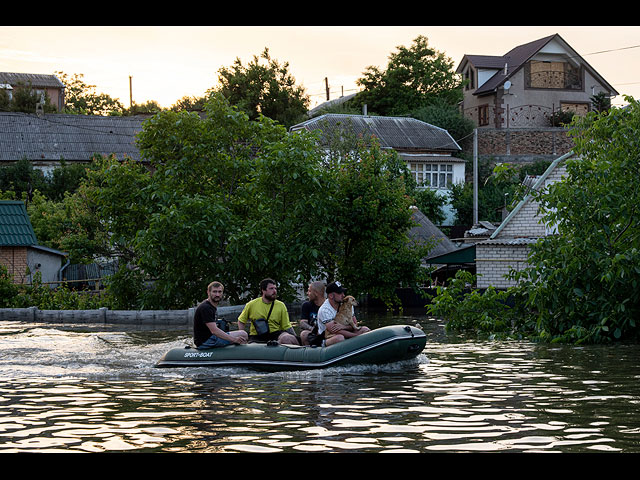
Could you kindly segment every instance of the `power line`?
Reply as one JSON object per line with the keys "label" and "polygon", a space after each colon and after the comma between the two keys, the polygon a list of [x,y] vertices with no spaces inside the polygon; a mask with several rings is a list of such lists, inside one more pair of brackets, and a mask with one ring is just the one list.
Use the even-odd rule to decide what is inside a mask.
{"label": "power line", "polygon": [[590,53],[584,55],[593,55],[597,54],[606,53],[624,50],[636,48],[640,48],[640,45],[633,45],[635,46],[621,47],[619,48],[606,50],[595,52]]}

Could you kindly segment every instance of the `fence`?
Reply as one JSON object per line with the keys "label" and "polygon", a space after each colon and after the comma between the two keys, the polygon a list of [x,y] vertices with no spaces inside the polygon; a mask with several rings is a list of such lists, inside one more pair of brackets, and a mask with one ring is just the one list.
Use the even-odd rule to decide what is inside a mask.
{"label": "fence", "polygon": [[[0,321],[19,321],[33,323],[71,324],[103,324],[151,326],[167,326],[186,327],[192,325],[195,308],[191,308],[184,310],[111,310],[107,308],[102,308],[95,310],[41,310],[36,307],[10,308],[0,309]],[[218,314],[221,318],[227,315],[239,315],[245,305],[225,306],[218,307]]]}

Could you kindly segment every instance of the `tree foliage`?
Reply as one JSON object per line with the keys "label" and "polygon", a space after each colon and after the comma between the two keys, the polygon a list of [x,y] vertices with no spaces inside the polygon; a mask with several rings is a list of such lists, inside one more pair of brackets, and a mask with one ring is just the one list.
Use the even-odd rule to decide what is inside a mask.
{"label": "tree foliage", "polygon": [[416,285],[425,279],[421,261],[427,247],[411,245],[406,234],[411,226],[411,181],[406,165],[395,153],[383,151],[375,140],[358,141],[338,155],[328,157],[316,134],[301,132],[290,135],[282,125],[262,115],[254,122],[219,94],[213,94],[204,105],[204,115],[186,112],[162,111],[145,122],[137,140],[144,162],[110,157],[95,157],[92,167],[86,169],[80,186],[56,199],[35,190],[28,209],[40,243],[69,252],[72,263],[88,263],[103,258],[119,258],[120,270],[108,280],[109,305],[115,308],[186,308],[201,300],[209,281],[221,280],[232,303],[242,302],[258,293],[258,283],[267,276],[278,280],[281,299],[292,300],[296,285],[305,284],[312,278],[341,279],[353,294],[369,293],[392,304],[395,287]]}
{"label": "tree foliage", "polygon": [[88,85],[83,79],[83,74],[74,74],[71,76],[63,72],[57,71],[56,74],[65,86],[65,107],[62,113],[67,113],[85,115],[122,115],[125,109],[119,100],[113,98],[106,94],[95,92],[95,85]]}
{"label": "tree foliage", "polygon": [[533,246],[529,259],[530,267],[514,276],[528,293],[528,302],[537,315],[537,331],[542,338],[597,342],[637,338],[640,306],[640,185],[637,180],[640,173],[640,104],[629,97],[629,105],[624,108],[615,108],[604,114],[593,112],[581,119],[576,117],[570,131],[575,141],[574,157],[567,161],[567,174],[563,181],[554,183],[539,197],[546,224],[557,226],[558,234],[546,237]]}
{"label": "tree foliage", "polygon": [[366,104],[369,109],[380,115],[401,115],[418,109],[438,100],[444,100],[447,104],[454,105],[462,99],[461,81],[455,73],[453,67],[453,61],[442,53],[429,46],[427,37],[419,35],[410,47],[398,46],[396,52],[391,54],[386,70],[381,70],[375,66],[369,66],[356,83],[365,89],[357,95],[356,100],[359,105]]}
{"label": "tree foliage", "polygon": [[260,56],[255,56],[245,67],[238,57],[231,67],[222,67],[219,71],[219,87],[212,90],[222,94],[230,103],[246,113],[251,120],[257,120],[260,114],[288,127],[296,122],[306,113],[309,103],[309,98],[304,92],[304,88],[295,84],[295,78],[290,74],[288,62],[281,63],[271,57],[267,47]]}

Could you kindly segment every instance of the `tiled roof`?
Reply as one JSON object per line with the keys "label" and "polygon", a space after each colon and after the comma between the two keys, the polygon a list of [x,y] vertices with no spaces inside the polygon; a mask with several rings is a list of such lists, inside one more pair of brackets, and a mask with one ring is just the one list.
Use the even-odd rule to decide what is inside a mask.
{"label": "tiled roof", "polygon": [[122,159],[126,156],[139,161],[140,155],[135,143],[135,136],[142,128],[142,122],[148,117],[113,117],[55,114],[38,115],[14,112],[0,112],[0,161],[15,161],[24,158],[33,161],[58,161],[62,158],[69,161],[89,161],[94,154],[115,154],[117,158]]}
{"label": "tiled roof", "polygon": [[460,147],[446,130],[416,119],[408,117],[395,117],[335,114],[325,114],[301,123],[290,128],[291,132],[303,129],[309,130],[339,128],[344,127],[351,128],[356,135],[374,135],[380,142],[381,147],[400,149],[415,149],[449,151],[460,151]]}
{"label": "tiled roof", "polygon": [[37,245],[37,240],[23,202],[21,201],[0,201],[0,246],[28,246]]}

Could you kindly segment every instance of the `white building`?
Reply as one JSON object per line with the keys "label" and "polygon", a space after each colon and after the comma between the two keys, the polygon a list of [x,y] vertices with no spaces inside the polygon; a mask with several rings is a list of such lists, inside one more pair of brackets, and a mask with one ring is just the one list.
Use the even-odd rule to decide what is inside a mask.
{"label": "white building", "polygon": [[[290,132],[305,130],[335,131],[333,129],[347,129],[352,135],[365,137],[376,136],[382,149],[393,149],[405,160],[419,187],[433,189],[440,195],[448,195],[453,184],[465,182],[465,160],[454,156],[461,148],[446,130],[411,117],[394,117],[336,114],[324,114],[291,127]],[[443,225],[453,225],[455,212],[448,204],[445,208],[446,219]]]}

